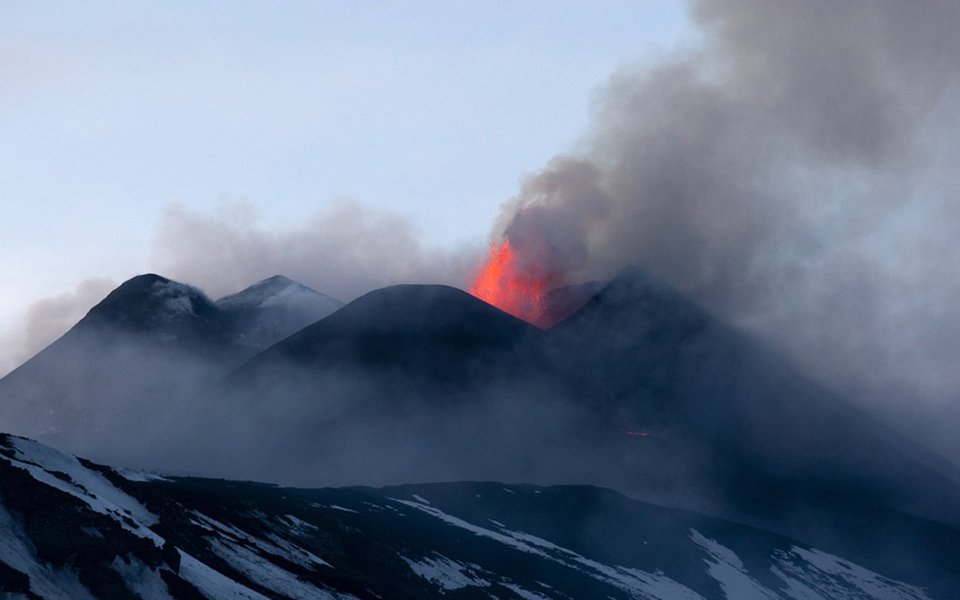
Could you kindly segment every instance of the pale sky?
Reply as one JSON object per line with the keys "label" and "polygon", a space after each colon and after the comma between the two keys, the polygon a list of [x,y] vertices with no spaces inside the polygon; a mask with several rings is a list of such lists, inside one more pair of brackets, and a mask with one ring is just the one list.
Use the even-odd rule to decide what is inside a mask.
{"label": "pale sky", "polygon": [[407,217],[427,245],[482,244],[502,203],[516,193],[519,179],[559,152],[574,148],[589,122],[592,95],[618,67],[655,60],[692,36],[681,3],[670,0],[583,2],[560,1],[280,2],[29,2],[0,3],[0,201],[4,213],[0,225],[0,336],[13,330],[36,300],[73,291],[81,281],[99,276],[117,281],[153,269],[151,250],[164,209],[175,202],[205,213],[231,200],[249,202],[267,227],[289,227],[345,197]]}

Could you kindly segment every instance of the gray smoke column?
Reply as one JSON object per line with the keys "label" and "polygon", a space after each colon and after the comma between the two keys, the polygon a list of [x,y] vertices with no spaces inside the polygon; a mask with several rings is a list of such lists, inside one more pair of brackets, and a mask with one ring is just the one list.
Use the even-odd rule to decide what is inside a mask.
{"label": "gray smoke column", "polygon": [[[960,10],[955,0],[905,1],[765,0],[693,1],[690,16],[703,33],[698,46],[651,67],[624,69],[609,80],[596,102],[594,125],[578,154],[556,157],[524,183],[495,226],[493,242],[508,241],[540,275],[565,284],[610,276],[629,263],[656,273],[720,315],[774,340],[832,386],[889,410],[908,428],[929,426],[935,413],[957,425],[960,377],[955,358],[960,355],[960,178],[957,173],[960,162]],[[960,444],[945,426],[928,431],[927,442],[960,461]],[[902,412],[898,407],[922,397],[927,408]]]}

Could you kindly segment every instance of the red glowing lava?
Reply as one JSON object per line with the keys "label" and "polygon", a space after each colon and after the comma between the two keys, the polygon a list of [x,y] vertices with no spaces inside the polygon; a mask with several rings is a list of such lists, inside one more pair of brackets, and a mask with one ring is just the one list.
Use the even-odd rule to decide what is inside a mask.
{"label": "red glowing lava", "polygon": [[516,254],[507,239],[499,246],[491,246],[489,256],[479,271],[469,291],[473,295],[493,305],[510,314],[533,324],[540,325],[544,315],[543,297],[548,288],[548,279],[533,270],[522,268]]}

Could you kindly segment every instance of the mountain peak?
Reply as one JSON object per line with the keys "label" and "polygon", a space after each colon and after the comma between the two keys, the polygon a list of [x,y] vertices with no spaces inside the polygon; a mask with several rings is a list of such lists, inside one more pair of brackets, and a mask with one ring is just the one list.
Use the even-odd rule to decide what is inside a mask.
{"label": "mountain peak", "polygon": [[662,332],[672,331],[674,335],[685,336],[701,329],[714,320],[707,312],[670,285],[649,272],[634,266],[624,269],[598,292],[578,311],[557,326],[558,330],[574,328],[603,329],[611,327],[615,330],[621,330],[628,322],[634,327],[640,324]]}
{"label": "mountain peak", "polygon": [[217,309],[205,294],[197,288],[153,273],[134,276],[122,284],[88,312],[78,325],[85,327],[111,327],[129,331],[150,331],[165,337],[177,337],[188,329],[194,328],[196,323],[216,320]]}
{"label": "mountain peak", "polygon": [[277,274],[262,280],[240,291],[221,298],[215,304],[222,309],[229,310],[240,310],[251,309],[271,304],[280,304],[301,303],[307,298],[324,305],[328,314],[339,307],[342,303],[313,289],[285,276]]}
{"label": "mountain peak", "polygon": [[418,332],[427,335],[454,327],[467,327],[479,331],[493,322],[509,323],[511,329],[525,329],[527,324],[493,307],[462,290],[447,285],[401,284],[378,289],[367,293],[345,307],[342,311],[342,319],[360,330]]}
{"label": "mountain peak", "polygon": [[285,276],[277,274],[256,283],[240,291],[217,300],[215,306],[231,319],[240,343],[259,348],[266,348],[302,328],[323,318],[339,309],[344,304],[336,299],[319,292]]}
{"label": "mountain peak", "polygon": [[386,365],[401,366],[426,378],[455,379],[479,358],[510,351],[527,336],[539,330],[461,290],[445,285],[421,285],[403,284],[374,290],[348,304],[333,314],[305,328],[264,352],[240,369],[253,373],[267,365],[281,364],[289,358],[300,364],[330,365],[344,363],[355,366]]}

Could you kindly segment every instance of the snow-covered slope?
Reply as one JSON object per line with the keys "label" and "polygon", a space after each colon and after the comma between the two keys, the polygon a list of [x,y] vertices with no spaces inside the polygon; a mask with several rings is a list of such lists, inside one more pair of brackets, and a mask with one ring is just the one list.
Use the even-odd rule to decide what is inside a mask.
{"label": "snow-covered slope", "polygon": [[344,303],[281,275],[275,275],[234,294],[222,298],[215,303],[230,319],[239,342],[262,349],[271,345],[338,310]]}
{"label": "snow-covered slope", "polygon": [[[4,435],[0,437],[0,596],[7,598],[203,598],[226,599],[295,598],[498,598],[502,599],[587,598],[675,600],[720,599],[789,599],[924,600],[948,597],[957,573],[901,581],[904,573],[882,573],[856,558],[806,546],[773,534],[697,514],[644,504],[607,490],[581,486],[547,487],[478,483],[306,490],[215,480],[170,478],[105,468],[25,439]],[[959,533],[945,530],[942,540],[956,542]]]}

